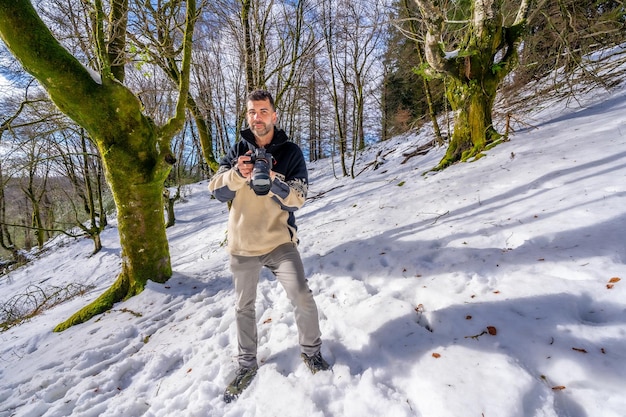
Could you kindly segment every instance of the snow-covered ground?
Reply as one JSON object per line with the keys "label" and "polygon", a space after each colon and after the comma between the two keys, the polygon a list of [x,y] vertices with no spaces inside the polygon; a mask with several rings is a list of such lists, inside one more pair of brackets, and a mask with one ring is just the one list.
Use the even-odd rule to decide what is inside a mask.
{"label": "snow-covered ground", "polygon": [[438,173],[421,175],[440,161],[444,148],[401,164],[402,154],[431,139],[429,132],[402,137],[374,146],[358,158],[357,173],[380,153],[381,167],[365,169],[356,179],[334,178],[330,159],[310,164],[311,198],[297,214],[303,261],[320,310],[324,355],[333,365],[333,371],[311,375],[300,360],[292,309],[282,289],[266,270],[261,277],[257,307],[260,369],[250,388],[234,403],[224,404],[221,395],[237,366],[233,291],[224,247],[227,206],[209,198],[206,181],[189,187],[186,201],[177,205],[177,225],[168,230],[174,275],[166,285],[150,283],[142,294],[115,306],[114,310],[61,333],[52,333],[53,327],[111,286],[120,268],[119,245],[115,224],[103,234],[104,250],[91,257],[91,241],[59,239],[43,257],[0,279],[0,302],[27,292],[29,287],[50,288],[74,282],[97,287],[92,292],[56,307],[0,335],[0,417],[25,416],[165,416],[362,417],[366,416],[481,417],[622,417],[626,412],[626,87],[580,101],[580,107],[545,101],[541,109],[516,116],[526,121],[526,127],[473,163],[458,164]]}

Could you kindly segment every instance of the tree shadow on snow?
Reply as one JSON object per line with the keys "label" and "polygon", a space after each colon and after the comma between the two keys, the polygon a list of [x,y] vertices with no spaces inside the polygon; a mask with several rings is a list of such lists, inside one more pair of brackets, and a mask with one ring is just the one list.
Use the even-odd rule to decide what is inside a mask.
{"label": "tree shadow on snow", "polygon": [[[573,417],[587,417],[585,412],[569,392],[552,391],[552,387],[571,384],[582,389],[593,386],[598,380],[618,387],[626,378],[626,369],[622,365],[626,348],[626,338],[608,336],[617,332],[603,331],[613,326],[626,324],[625,308],[615,304],[599,304],[586,295],[562,294],[455,305],[420,316],[414,312],[388,322],[370,334],[370,342],[360,350],[351,350],[332,340],[329,345],[338,362],[347,364],[354,375],[369,368],[383,372],[412,373],[422,357],[438,353],[444,361],[447,349],[453,346],[505,355],[537,382],[524,398],[524,415],[534,415],[542,405],[539,400],[543,393],[554,392],[554,407],[557,414]],[[552,377],[549,372],[554,363],[572,363],[573,369],[583,369],[582,376],[593,375],[593,380],[578,379],[582,373],[573,370],[570,381],[558,381],[559,376]],[[488,363],[465,364],[464,366],[488,367]],[[490,334],[488,327],[495,329],[495,335]],[[485,376],[485,369],[481,369],[481,377]]]}

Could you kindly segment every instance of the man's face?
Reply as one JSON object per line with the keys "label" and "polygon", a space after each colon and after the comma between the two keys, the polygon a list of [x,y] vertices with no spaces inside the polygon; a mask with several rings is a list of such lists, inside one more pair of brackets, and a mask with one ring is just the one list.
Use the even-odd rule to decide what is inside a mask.
{"label": "man's face", "polygon": [[248,101],[247,106],[247,121],[250,128],[256,137],[263,137],[271,133],[277,120],[277,116],[268,99],[260,101]]}

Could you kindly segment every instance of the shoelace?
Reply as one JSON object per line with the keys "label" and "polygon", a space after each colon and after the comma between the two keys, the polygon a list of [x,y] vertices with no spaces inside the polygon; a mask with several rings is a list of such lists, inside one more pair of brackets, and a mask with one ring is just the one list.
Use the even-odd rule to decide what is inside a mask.
{"label": "shoelace", "polygon": [[321,355],[321,354],[318,353],[313,356],[307,356],[307,359],[310,364],[315,367],[322,367],[323,365],[323,361]]}
{"label": "shoelace", "polygon": [[239,385],[242,380],[250,371],[250,370],[246,368],[242,368],[237,371],[236,379],[236,385]]}

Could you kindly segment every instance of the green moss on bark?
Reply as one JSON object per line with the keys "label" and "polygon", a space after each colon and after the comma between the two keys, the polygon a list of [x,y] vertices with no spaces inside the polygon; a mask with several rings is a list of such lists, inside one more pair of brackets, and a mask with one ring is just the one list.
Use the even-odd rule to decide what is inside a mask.
{"label": "green moss on bark", "polygon": [[93,302],[83,308],[74,314],[67,320],[59,324],[54,328],[54,332],[60,332],[65,330],[74,325],[83,323],[95,316],[111,309],[114,305],[116,303],[123,300],[128,295],[128,280],[126,274],[121,273],[118,277],[116,282],[104,293]]}

